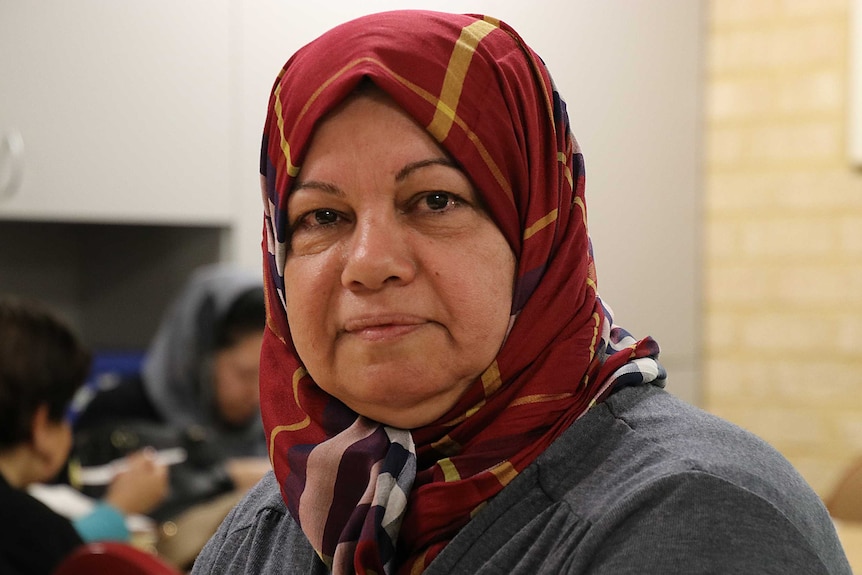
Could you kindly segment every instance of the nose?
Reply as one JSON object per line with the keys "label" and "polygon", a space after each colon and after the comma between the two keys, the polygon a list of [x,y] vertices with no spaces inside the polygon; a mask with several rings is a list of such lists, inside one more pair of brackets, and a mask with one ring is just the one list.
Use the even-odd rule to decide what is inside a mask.
{"label": "nose", "polygon": [[416,266],[406,231],[398,220],[397,214],[390,214],[382,217],[364,218],[357,221],[347,247],[342,275],[342,286],[354,290],[378,290],[388,285],[402,285],[412,281],[416,273]]}

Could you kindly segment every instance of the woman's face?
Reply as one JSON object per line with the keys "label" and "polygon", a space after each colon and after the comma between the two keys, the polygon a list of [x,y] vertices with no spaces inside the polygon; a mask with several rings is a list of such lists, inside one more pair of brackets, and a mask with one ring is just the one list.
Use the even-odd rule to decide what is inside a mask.
{"label": "woman's face", "polygon": [[259,362],[262,339],[262,333],[250,333],[241,337],[234,345],[216,352],[214,360],[213,373],[216,407],[223,422],[234,427],[245,425],[258,414],[260,402],[259,387]]}
{"label": "woman's face", "polygon": [[291,333],[298,355],[316,383],[356,412],[386,424],[408,429],[430,423],[445,413],[496,357],[508,329],[516,258],[502,234],[481,206],[479,197],[469,181],[431,137],[382,93],[376,91],[353,97],[319,124],[288,202],[291,245],[284,274],[287,311]]}

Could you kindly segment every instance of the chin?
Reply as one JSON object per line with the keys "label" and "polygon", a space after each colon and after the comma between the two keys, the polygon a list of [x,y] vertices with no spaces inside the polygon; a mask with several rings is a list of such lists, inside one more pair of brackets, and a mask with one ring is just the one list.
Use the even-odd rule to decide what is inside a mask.
{"label": "chin", "polygon": [[[363,416],[389,426],[404,429],[415,429],[431,423],[446,413],[450,407],[444,409],[435,404],[424,402],[407,407],[402,405],[385,407],[380,407],[385,401],[373,403],[370,409],[368,403],[353,406],[348,404],[350,408]],[[391,393],[388,398],[392,397]]]}
{"label": "chin", "polygon": [[[356,413],[383,424],[404,429],[413,429],[432,423],[447,413],[455,404],[469,385],[469,380],[465,379],[457,385],[444,384],[440,381],[423,381],[420,373],[411,373],[401,369],[393,371],[389,367],[381,368],[365,370],[360,376],[350,380],[349,389],[336,381],[326,380],[317,383],[322,390],[335,397]],[[421,388],[416,386],[416,382],[422,382]]]}

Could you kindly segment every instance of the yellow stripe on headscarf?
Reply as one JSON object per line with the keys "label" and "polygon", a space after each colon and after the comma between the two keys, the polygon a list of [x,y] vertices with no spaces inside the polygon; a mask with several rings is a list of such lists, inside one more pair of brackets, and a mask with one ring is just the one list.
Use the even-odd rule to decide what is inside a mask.
{"label": "yellow stripe on headscarf", "polygon": [[292,164],[290,148],[290,144],[287,140],[284,129],[284,121],[282,105],[280,96],[282,85],[280,82],[276,86],[274,96],[274,110],[276,115],[278,128],[280,139],[280,146],[286,163],[288,175],[294,178],[299,172],[299,167]]}
{"label": "yellow stripe on headscarf", "polygon": [[427,548],[414,562],[410,570],[410,575],[421,575],[425,568],[426,567],[425,562],[428,551]]}
{"label": "yellow stripe on headscarf", "polygon": [[[295,423],[277,426],[271,430],[269,441],[269,452],[271,465],[274,465],[273,459],[274,443],[277,435],[284,431],[295,431],[307,427],[310,423],[310,418],[307,413],[304,419]],[[295,403],[299,406],[299,396],[298,389],[299,381],[308,373],[304,367],[300,367],[293,373],[292,384]]]}
{"label": "yellow stripe on headscarf", "polygon": [[453,123],[466,76],[474,53],[477,46],[482,39],[498,27],[490,23],[480,20],[463,28],[451,54],[434,117],[426,129],[440,141],[445,139]]}
{"label": "yellow stripe on headscarf", "polygon": [[580,208],[582,215],[584,225],[587,226],[587,220],[586,209],[584,201],[581,197],[576,197],[574,201],[574,205]]}
{"label": "yellow stripe on headscarf", "polygon": [[438,465],[443,473],[445,481],[449,482],[456,481],[460,480],[461,478],[459,473],[455,466],[449,458],[445,458],[438,461]]}
{"label": "yellow stripe on headscarf", "polygon": [[482,373],[481,377],[485,393],[485,397],[489,397],[500,388],[502,384],[501,375],[496,360]]}
{"label": "yellow stripe on headscarf", "polygon": [[457,416],[452,419],[446,421],[443,425],[447,427],[453,427],[461,423],[479,411],[486,403],[485,399],[480,399],[476,404],[469,408],[463,413]]}
{"label": "yellow stripe on headscarf", "polygon": [[508,461],[504,461],[490,469],[490,471],[504,487],[509,483],[517,476],[518,472],[512,464]]}
{"label": "yellow stripe on headscarf", "polygon": [[558,215],[558,211],[556,208],[524,230],[523,239],[526,240],[536,233],[540,231],[555,221],[556,221]]}
{"label": "yellow stripe on headscarf", "polygon": [[600,336],[599,332],[601,323],[601,318],[598,312],[594,312],[591,317],[594,321],[593,334],[591,342],[589,347],[589,351],[590,359],[594,358],[596,350],[596,345],[598,341]]}
{"label": "yellow stripe on headscarf", "polygon": [[572,171],[568,164],[568,157],[567,153],[563,152],[558,152],[557,157],[559,163],[561,163],[564,171],[564,175],[568,183],[570,188],[574,188]]}
{"label": "yellow stripe on headscarf", "polygon": [[[485,398],[487,398],[494,394],[503,384],[498,364],[496,360],[482,373],[481,378]],[[486,403],[485,399],[482,399],[464,412],[464,414],[446,422],[446,426],[454,426],[464,421],[479,411]],[[453,442],[457,449],[461,449],[459,444]],[[443,442],[446,438],[445,437],[441,440],[441,447],[445,445]]]}
{"label": "yellow stripe on headscarf", "polygon": [[432,443],[431,447],[436,451],[448,457],[458,454],[462,448],[461,445],[447,434],[444,437],[437,441]]}
{"label": "yellow stripe on headscarf", "polygon": [[567,398],[572,397],[572,393],[560,393],[556,394],[537,394],[520,397],[513,401],[509,406],[510,407],[521,405],[534,404],[554,401]]}

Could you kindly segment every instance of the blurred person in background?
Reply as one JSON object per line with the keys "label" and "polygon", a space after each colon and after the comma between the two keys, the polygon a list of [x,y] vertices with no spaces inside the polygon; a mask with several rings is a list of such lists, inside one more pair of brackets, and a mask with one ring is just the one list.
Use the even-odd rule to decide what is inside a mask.
{"label": "blurred person in background", "polygon": [[83,542],[102,540],[128,540],[129,534],[125,521],[126,514],[146,514],[159,504],[167,493],[167,469],[146,452],[132,453],[125,461],[125,470],[117,474],[108,486],[105,496],[91,511],[71,522],[28,494],[26,489],[35,483],[50,482],[63,467],[72,444],[72,428],[65,415],[74,394],[84,382],[90,366],[90,353],[67,324],[40,302],[0,295],[0,574],[49,574],[62,558]]}
{"label": "blurred person in background", "polygon": [[[171,491],[166,501],[150,514],[159,521],[178,523],[177,518],[198,506],[237,498],[270,469],[259,408],[259,356],[266,315],[261,275],[248,272],[230,264],[220,263],[196,268],[166,311],[144,357],[141,372],[98,389],[78,412],[75,425],[76,444],[73,454],[73,466],[87,467],[104,464],[132,450],[148,447],[174,450],[180,447],[187,457],[170,468]],[[184,559],[195,554],[208,536],[207,527],[198,526],[172,533],[171,544],[181,547]],[[186,561],[170,556],[177,564]],[[76,473],[69,473],[73,485]]]}

